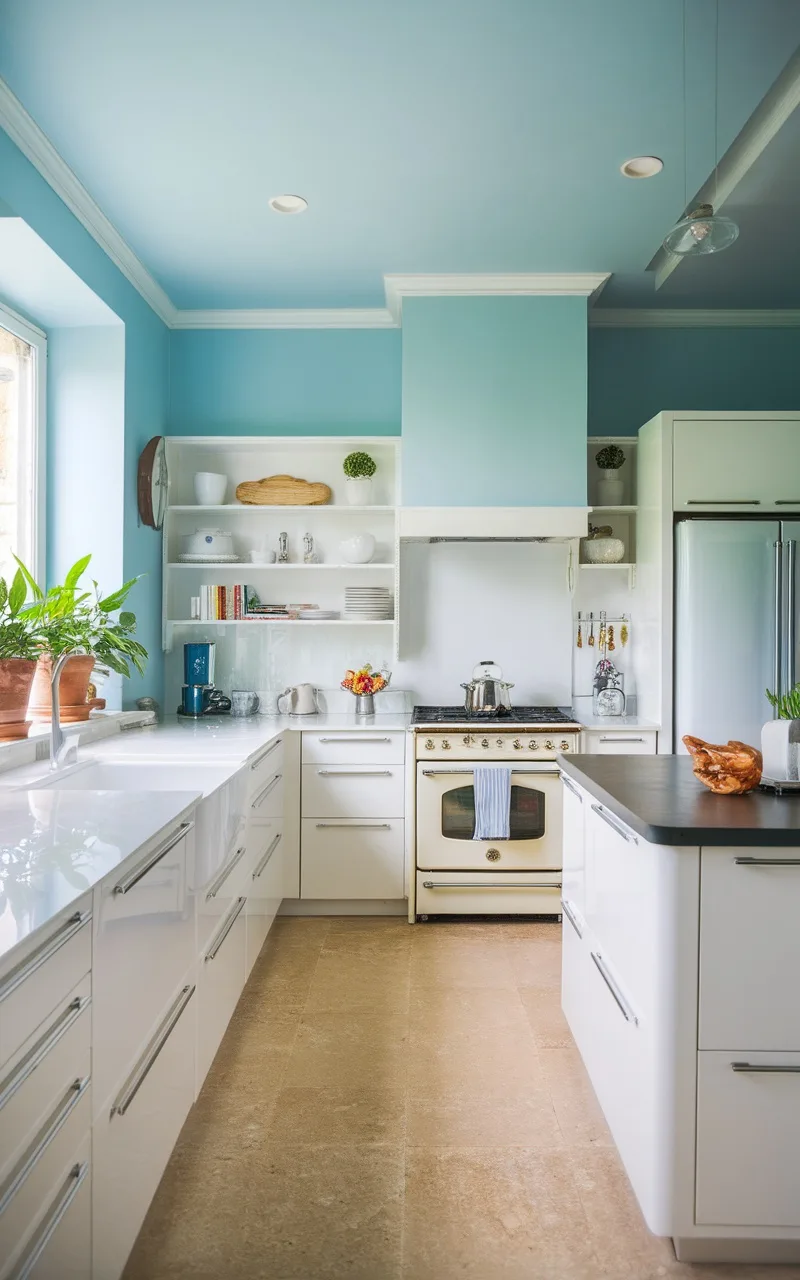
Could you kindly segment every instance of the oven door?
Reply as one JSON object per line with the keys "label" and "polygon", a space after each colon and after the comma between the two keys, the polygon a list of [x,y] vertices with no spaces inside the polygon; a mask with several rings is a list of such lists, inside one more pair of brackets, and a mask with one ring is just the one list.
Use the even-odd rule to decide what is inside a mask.
{"label": "oven door", "polygon": [[417,866],[423,869],[437,869],[517,871],[559,870],[562,864],[562,810],[560,788],[560,772],[555,764],[530,765],[511,772],[510,840],[472,840],[475,822],[473,772],[469,765],[439,768],[432,762],[418,765],[417,788]]}

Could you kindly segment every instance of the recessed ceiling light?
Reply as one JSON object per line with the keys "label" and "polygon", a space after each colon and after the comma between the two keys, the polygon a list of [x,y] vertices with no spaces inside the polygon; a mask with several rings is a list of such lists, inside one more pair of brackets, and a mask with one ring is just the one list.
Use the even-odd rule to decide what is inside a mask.
{"label": "recessed ceiling light", "polygon": [[306,210],[308,206],[308,202],[301,196],[294,194],[283,194],[270,198],[269,205],[275,212],[283,214],[293,214],[300,213]]}
{"label": "recessed ceiling light", "polygon": [[663,169],[663,162],[660,158],[653,156],[638,156],[625,161],[620,167],[621,172],[625,177],[636,179],[653,177]]}

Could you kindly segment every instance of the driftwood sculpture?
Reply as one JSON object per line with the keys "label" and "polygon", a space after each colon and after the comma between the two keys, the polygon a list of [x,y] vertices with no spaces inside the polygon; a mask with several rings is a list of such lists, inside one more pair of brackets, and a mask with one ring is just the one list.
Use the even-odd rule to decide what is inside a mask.
{"label": "driftwood sculpture", "polygon": [[236,497],[241,503],[251,505],[320,505],[327,504],[332,496],[330,486],[320,482],[310,482],[287,475],[275,475],[255,481],[242,482],[237,486]]}
{"label": "driftwood sculpture", "polygon": [[715,794],[733,795],[746,793],[759,785],[762,773],[762,756],[760,751],[739,741],[730,741],[725,745],[708,743],[698,738],[685,735],[682,741],[692,756],[694,773]]}

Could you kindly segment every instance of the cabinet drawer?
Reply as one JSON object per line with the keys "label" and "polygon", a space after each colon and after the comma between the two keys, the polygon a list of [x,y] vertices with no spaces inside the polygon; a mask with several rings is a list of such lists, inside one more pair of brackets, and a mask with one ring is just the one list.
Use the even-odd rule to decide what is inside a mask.
{"label": "cabinet drawer", "polygon": [[339,732],[331,731],[324,733],[302,732],[302,764],[322,763],[327,764],[403,764],[405,760],[405,735],[402,731],[393,733],[368,730],[358,730],[351,732]]}
{"label": "cabinet drawer", "polygon": [[699,1225],[782,1227],[800,1227],[800,1054],[731,1051],[723,1052],[700,1052],[698,1056],[696,1220]]}
{"label": "cabinet drawer", "polygon": [[272,819],[282,816],[284,803],[284,785],[283,776],[279,771],[271,774],[249,802],[248,815],[250,821],[260,821],[266,819]]}
{"label": "cabinet drawer", "polygon": [[241,895],[230,904],[198,961],[198,1032],[197,1087],[201,1085],[215,1055],[244,986],[246,958],[246,897]]}
{"label": "cabinet drawer", "polygon": [[584,731],[585,751],[589,754],[656,754],[657,746],[657,733],[653,730],[641,730],[633,728],[625,731]]}
{"label": "cabinet drawer", "polygon": [[403,818],[404,814],[404,769],[395,765],[366,766],[362,765],[342,766],[304,765],[302,769],[302,817],[332,818],[381,817]]}
{"label": "cabinet drawer", "polygon": [[88,974],[6,1066],[0,1079],[0,1179],[8,1172],[32,1137],[76,1079],[90,1076],[90,978]]}
{"label": "cabinet drawer", "polygon": [[492,873],[433,871],[417,871],[416,892],[416,911],[418,915],[453,914],[529,914],[556,915],[561,913],[562,872],[549,871],[530,873]]}
{"label": "cabinet drawer", "polygon": [[643,849],[638,836],[604,806],[588,795],[586,821],[586,890],[583,914],[594,939],[614,969],[623,977],[631,996],[642,1010],[650,1005],[658,956],[653,940],[652,920],[657,917],[657,904],[659,893],[658,854],[653,846]]}
{"label": "cabinet drawer", "polygon": [[283,738],[279,737],[255,754],[246,767],[248,774],[248,787],[247,796],[249,803],[254,799],[275,774],[283,771],[284,763],[284,745]]}
{"label": "cabinet drawer", "polygon": [[586,995],[586,984],[590,977],[588,967],[591,963],[589,952],[589,942],[585,921],[576,905],[565,895],[562,901],[562,965],[561,998],[562,1008],[579,1051],[585,1055],[590,1015]]}
{"label": "cabinet drawer", "polygon": [[93,1132],[93,1275],[104,1280],[115,1280],[122,1272],[125,1262],[194,1098],[194,1076],[197,1003],[194,985],[188,984],[175,994],[131,1072],[96,1117]]}
{"label": "cabinet drawer", "polygon": [[127,864],[127,869],[95,890],[95,945],[93,969],[93,1069],[95,1103],[101,1106],[135,1060],[169,1000],[195,959],[195,900],[187,881],[187,863],[191,856],[194,834],[191,824],[182,823]]}
{"label": "cabinet drawer", "polygon": [[258,956],[284,896],[285,865],[283,832],[279,820],[253,828],[258,837],[249,860],[246,890],[247,900],[245,911],[246,921],[246,967],[245,976],[248,976]]}
{"label": "cabinet drawer", "polygon": [[573,780],[562,775],[563,809],[563,897],[573,903],[581,915],[585,909],[585,814],[590,798]]}
{"label": "cabinet drawer", "polygon": [[679,421],[674,424],[674,501],[676,509],[701,510],[707,508],[742,512],[800,507],[798,480],[800,476],[800,432],[797,421],[768,420],[760,417],[749,420]]}
{"label": "cabinet drawer", "polygon": [[699,1025],[699,1048],[719,1051],[743,1043],[762,1050],[800,1051],[800,1004],[797,997],[797,978],[800,973],[800,932],[797,927],[797,903],[800,892],[800,871],[796,850],[773,848],[704,849],[701,855]]}
{"label": "cabinet drawer", "polygon": [[28,1280],[86,1280],[91,1274],[91,1208],[90,1143],[88,1133],[74,1161],[60,1181],[40,1220],[18,1256],[2,1274],[12,1280],[23,1276]]}
{"label": "cabinet drawer", "polygon": [[0,1066],[19,1050],[43,1020],[61,1005],[71,991],[91,968],[91,895],[86,895],[49,925],[21,953],[0,977]]}
{"label": "cabinet drawer", "polygon": [[404,872],[404,822],[400,820],[333,819],[321,821],[307,819],[302,822],[301,897],[308,899],[398,899],[406,896]]}

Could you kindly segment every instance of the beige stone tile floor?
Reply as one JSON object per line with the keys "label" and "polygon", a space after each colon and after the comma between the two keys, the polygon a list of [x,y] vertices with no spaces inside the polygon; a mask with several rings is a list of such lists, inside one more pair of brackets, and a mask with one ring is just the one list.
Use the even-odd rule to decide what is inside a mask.
{"label": "beige stone tile floor", "polygon": [[688,1276],[701,1280],[798,1280],[800,1268],[693,1266],[677,1263],[670,1242],[651,1236],[643,1221],[559,1006],[559,926],[532,922],[430,923],[411,927],[399,919],[289,919],[276,922],[163,1178],[126,1270],[125,1280],[650,1280]]}

